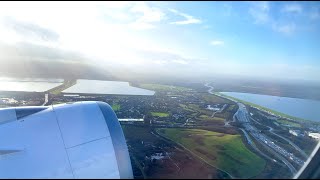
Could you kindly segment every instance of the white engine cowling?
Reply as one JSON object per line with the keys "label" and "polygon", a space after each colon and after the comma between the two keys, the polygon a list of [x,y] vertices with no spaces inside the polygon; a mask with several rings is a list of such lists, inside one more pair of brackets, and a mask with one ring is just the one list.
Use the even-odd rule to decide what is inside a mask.
{"label": "white engine cowling", "polygon": [[113,110],[107,103],[90,101],[68,104],[64,104],[48,106],[24,107],[6,108],[0,110],[0,178],[133,178],[131,163],[125,139],[119,122]]}

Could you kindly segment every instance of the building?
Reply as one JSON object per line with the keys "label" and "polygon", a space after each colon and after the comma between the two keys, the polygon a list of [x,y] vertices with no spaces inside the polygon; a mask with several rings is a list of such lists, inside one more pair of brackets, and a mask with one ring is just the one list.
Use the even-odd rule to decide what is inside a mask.
{"label": "building", "polygon": [[289,132],[291,134],[295,136],[304,136],[304,133],[299,130],[294,130],[290,129]]}
{"label": "building", "polygon": [[298,136],[300,132],[297,130],[291,130],[290,128],[289,133],[295,136]]}
{"label": "building", "polygon": [[311,133],[311,132],[307,135],[310,137],[316,139],[320,139],[320,133]]}

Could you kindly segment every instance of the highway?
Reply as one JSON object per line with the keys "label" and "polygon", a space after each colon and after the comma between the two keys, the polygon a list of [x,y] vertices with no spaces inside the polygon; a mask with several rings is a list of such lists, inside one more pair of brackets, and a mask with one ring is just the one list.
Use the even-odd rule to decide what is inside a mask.
{"label": "highway", "polygon": [[[237,119],[240,124],[244,127],[244,130],[242,129],[247,139],[249,144],[251,145],[253,144],[246,134],[246,131],[266,148],[271,152],[279,159],[288,167],[292,174],[294,174],[297,172],[296,168],[286,159],[290,159],[301,167],[304,163],[305,162],[295,156],[291,153],[288,152],[288,151],[274,143],[270,138],[263,134],[257,129],[251,123],[249,114],[244,104],[238,102],[234,100],[232,100],[232,101],[237,103],[238,107],[239,107],[237,112],[235,113],[233,117],[233,122]],[[209,87],[208,93],[213,94],[215,94],[212,92],[214,88],[207,83],[204,86]]]}
{"label": "highway", "polygon": [[272,161],[277,162],[277,161],[265,154],[259,150],[251,139],[247,132],[245,130],[241,128],[239,128],[244,134],[247,140],[248,144],[252,146],[253,148],[254,149],[263,156],[268,159]]}
{"label": "highway", "polygon": [[[283,156],[287,158],[292,160],[294,162],[300,166],[301,166],[305,163],[304,162],[283,148],[274,143],[270,138],[263,134],[257,129],[253,126],[251,124],[249,116],[246,108],[244,104],[240,103],[238,103],[239,108],[238,111],[237,116],[238,122],[240,122],[245,129],[247,131],[258,141],[272,149],[275,153],[274,153],[281,161],[285,163],[292,173],[296,173],[297,171],[292,165],[292,164],[282,157]],[[282,156],[278,156],[281,154]]]}
{"label": "highway", "polygon": [[273,134],[286,141],[298,151],[305,159],[306,160],[308,159],[308,155],[300,148],[298,146],[288,139],[280,135],[275,133],[276,132],[273,132],[274,129],[272,127],[265,125],[262,124],[257,121],[251,117],[250,118],[251,120],[256,122],[257,123],[261,125],[269,128],[269,132]]}

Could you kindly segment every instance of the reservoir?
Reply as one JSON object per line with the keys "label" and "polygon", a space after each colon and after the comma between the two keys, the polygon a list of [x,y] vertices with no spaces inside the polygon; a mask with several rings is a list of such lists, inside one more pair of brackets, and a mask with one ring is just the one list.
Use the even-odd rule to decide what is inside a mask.
{"label": "reservoir", "polygon": [[304,119],[309,120],[316,121],[320,122],[320,101],[305,99],[294,98],[274,96],[268,95],[264,95],[247,93],[231,92],[219,92],[221,93],[235,98],[249,102],[268,108],[285,114]]}
{"label": "reservoir", "polygon": [[67,90],[62,91],[63,93],[84,94],[103,94],[124,95],[154,95],[155,92],[153,91],[148,90],[140,88],[129,86],[131,85],[127,82],[117,81],[110,81],[92,80],[78,79],[76,84],[71,87],[66,89]]}
{"label": "reservoir", "polygon": [[0,77],[0,91],[10,91],[29,92],[43,92],[53,88],[62,84],[63,84],[63,79],[54,79],[28,78],[14,78]]}

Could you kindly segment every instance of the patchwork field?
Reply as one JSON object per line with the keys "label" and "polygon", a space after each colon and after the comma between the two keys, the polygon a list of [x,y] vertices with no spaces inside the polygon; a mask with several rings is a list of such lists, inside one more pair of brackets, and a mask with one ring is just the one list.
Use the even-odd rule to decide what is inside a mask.
{"label": "patchwork field", "polygon": [[299,128],[302,126],[298,123],[297,123],[283,119],[279,119],[277,120],[280,124],[284,125],[288,125],[294,127],[298,127]]}
{"label": "patchwork field", "polygon": [[169,113],[159,112],[151,112],[152,117],[153,116],[162,117],[168,117],[169,115]]}
{"label": "patchwork field", "polygon": [[[228,177],[226,174],[204,163],[192,155],[187,151],[182,149],[173,142],[165,140],[159,136],[153,134],[151,128],[134,126],[130,126],[122,125],[123,130],[128,146],[132,164],[134,177],[136,179],[143,179],[141,178],[150,179],[208,179],[224,179]],[[160,159],[149,159],[157,153],[161,153],[165,156]]]}
{"label": "patchwork field", "polygon": [[239,178],[248,178],[253,177],[259,174],[265,168],[266,162],[248,149],[246,148],[241,139],[241,135],[233,135],[221,133],[198,129],[189,129],[167,128],[160,128],[157,132],[162,135],[176,142],[181,144],[202,158],[207,160],[210,164],[230,174],[234,177]]}
{"label": "patchwork field", "polygon": [[114,111],[119,111],[120,109],[120,104],[115,104],[117,103],[113,104],[111,105],[113,106],[111,106]]}
{"label": "patchwork field", "polygon": [[179,91],[177,92],[186,91],[190,91],[191,89],[183,87],[175,86],[164,85],[158,84],[140,84],[139,87],[146,89],[157,91],[166,91],[175,92]]}

